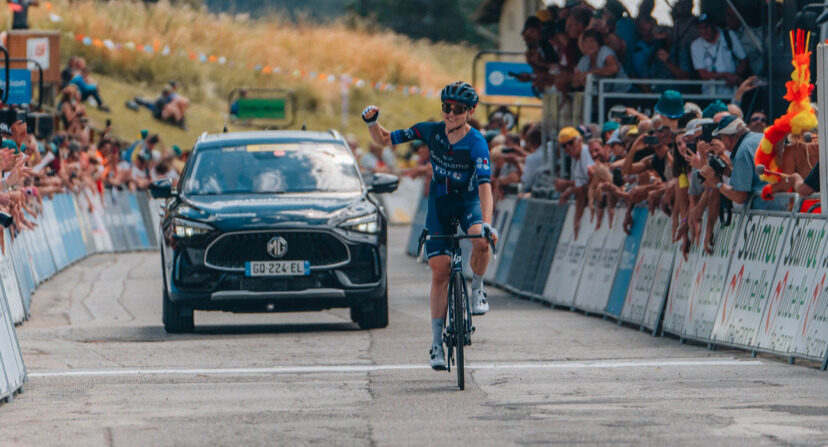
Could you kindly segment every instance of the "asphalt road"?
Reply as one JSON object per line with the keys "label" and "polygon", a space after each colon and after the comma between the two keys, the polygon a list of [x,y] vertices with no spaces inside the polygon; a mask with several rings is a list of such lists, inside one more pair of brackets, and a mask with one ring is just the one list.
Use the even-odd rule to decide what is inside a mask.
{"label": "asphalt road", "polygon": [[42,285],[33,298],[32,318],[17,330],[30,376],[25,393],[0,408],[0,446],[71,446],[332,445],[507,445],[523,444],[600,445],[828,445],[828,374],[811,365],[791,366],[778,359],[679,344],[674,338],[658,338],[596,318],[549,308],[490,289],[491,314],[477,318],[473,344],[467,351],[468,373],[465,392],[456,389],[454,375],[426,368],[430,329],[427,299],[428,269],[402,254],[407,228],[392,228],[390,256],[390,326],[384,330],[362,331],[349,321],[347,309],[317,313],[250,315],[196,313],[196,334],[168,336],[162,328],[158,253],[99,255],[79,263]]}

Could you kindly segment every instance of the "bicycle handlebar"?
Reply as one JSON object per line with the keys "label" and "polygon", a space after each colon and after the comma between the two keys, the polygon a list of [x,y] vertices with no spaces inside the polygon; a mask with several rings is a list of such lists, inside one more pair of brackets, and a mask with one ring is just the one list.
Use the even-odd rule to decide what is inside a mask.
{"label": "bicycle handlebar", "polygon": [[497,255],[495,244],[491,234],[484,235],[480,234],[474,235],[428,235],[428,232],[425,228],[420,235],[417,253],[418,257],[419,257],[426,241],[431,240],[453,240],[476,239],[486,239],[492,251],[494,257]]}

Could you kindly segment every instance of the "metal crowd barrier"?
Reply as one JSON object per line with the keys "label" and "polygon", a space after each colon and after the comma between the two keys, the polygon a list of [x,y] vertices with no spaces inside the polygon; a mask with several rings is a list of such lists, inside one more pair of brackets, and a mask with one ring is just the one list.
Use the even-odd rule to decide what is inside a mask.
{"label": "metal crowd barrier", "polygon": [[38,223],[34,231],[24,231],[14,235],[7,229],[3,230],[5,245],[0,257],[0,373],[0,398],[10,402],[16,393],[22,392],[27,375],[14,327],[29,318],[32,295],[36,287],[68,266],[92,254],[123,251],[150,250],[158,248],[157,222],[160,202],[149,198],[146,192],[106,191],[102,197],[96,192],[86,190],[78,194],[59,194],[50,199],[44,197],[39,217],[27,216],[29,220]]}
{"label": "metal crowd barrier", "polygon": [[494,215],[494,225],[500,232],[499,255],[490,265],[485,277],[486,282],[526,298],[609,318],[649,331],[654,335],[667,333],[679,338],[704,343],[711,347],[724,346],[785,357],[792,363],[798,358],[821,362],[823,371],[828,364],[828,220],[821,215],[754,210],[746,207],[734,212],[731,224],[726,227],[717,222],[712,254],[693,246],[686,259],[677,244],[672,243],[672,226],[669,218],[661,213],[649,216],[645,208],[633,209],[633,224],[629,235],[622,231],[624,209],[617,209],[613,218],[605,215],[600,229],[596,230],[588,209],[582,215],[578,237],[574,238],[575,209],[573,204],[560,205],[552,201],[509,197],[497,203]]}
{"label": "metal crowd barrier", "polygon": [[[590,73],[585,84],[581,123],[597,123],[600,127],[607,119],[608,103],[612,102],[635,108],[638,104],[644,104],[651,108],[660,97],[660,93],[620,92],[609,91],[614,85],[632,85],[663,86],[675,89],[690,88],[702,88],[712,86],[726,86],[726,81],[673,80],[661,79],[625,79],[609,78],[597,79]],[[687,101],[699,102],[704,104],[718,99],[728,103],[733,99],[729,96],[683,93],[682,97]],[[597,108],[597,116],[593,116],[596,108]]]}

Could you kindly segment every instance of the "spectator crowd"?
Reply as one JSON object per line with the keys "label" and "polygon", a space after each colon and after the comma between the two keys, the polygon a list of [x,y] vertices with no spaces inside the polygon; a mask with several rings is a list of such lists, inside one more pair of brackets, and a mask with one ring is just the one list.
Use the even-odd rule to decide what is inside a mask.
{"label": "spectator crowd", "polygon": [[[642,0],[635,19],[619,0],[608,0],[600,10],[581,0],[569,0],[561,7],[551,5],[525,20],[522,33],[526,48],[526,60],[532,69],[532,73],[522,73],[518,77],[541,91],[551,87],[561,92],[583,89],[590,73],[594,78],[680,80],[723,80],[726,85],[706,86],[701,94],[731,97],[740,84],[751,75],[759,75],[764,72],[760,32],[741,20],[740,12],[723,2],[726,11],[724,23],[718,23],[709,13],[693,16],[693,0],[677,0],[672,6],[673,26],[660,26],[653,17],[654,0]],[[671,87],[666,83],[643,84],[613,83],[609,89],[614,92],[624,92],[636,89],[646,93],[663,91]],[[690,94],[695,87],[682,86],[679,91]]]}
{"label": "spectator crowd", "polygon": [[54,129],[46,136],[35,126],[21,118],[11,123],[0,122],[0,168],[5,175],[0,182],[0,223],[10,228],[13,236],[20,231],[33,229],[37,224],[37,218],[41,211],[42,199],[66,191],[87,195],[89,206],[107,206],[103,198],[105,187],[134,190],[147,188],[150,182],[159,179],[169,179],[175,184],[189,154],[176,146],[166,147],[157,134],[144,130],[135,142],[122,141],[113,134],[110,120],[101,128],[94,128],[84,106],[89,98],[94,99],[96,106],[105,111],[109,110],[102,100],[97,84],[91,79],[83,59],[72,57],[62,75],[62,85],[55,113],[59,116]]}

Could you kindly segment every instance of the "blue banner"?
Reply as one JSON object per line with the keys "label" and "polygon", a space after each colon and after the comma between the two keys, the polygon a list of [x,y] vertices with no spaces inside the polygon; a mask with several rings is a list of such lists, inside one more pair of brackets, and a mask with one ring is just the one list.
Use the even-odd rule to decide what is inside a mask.
{"label": "blue banner", "polygon": [[[26,69],[11,69],[9,72],[11,88],[8,97],[7,104],[13,104],[17,105],[22,104],[27,104],[31,103],[32,97],[32,91],[31,72]],[[5,76],[0,76],[0,89],[5,89]]]}
{"label": "blue banner", "polygon": [[522,200],[517,202],[514,212],[510,228],[505,243],[501,243],[501,259],[498,264],[498,268],[495,277],[495,284],[501,285],[505,285],[509,276],[512,260],[514,256],[528,209],[527,201]]}
{"label": "blue banner", "polygon": [[631,232],[625,240],[620,262],[614,281],[606,309],[607,313],[612,315],[619,316],[623,309],[629,285],[638,254],[639,249],[646,223],[648,212],[646,208],[635,208],[633,211],[633,223]]}
{"label": "blue banner", "polygon": [[487,62],[485,65],[486,78],[485,91],[487,95],[507,96],[536,97],[529,82],[522,82],[518,80],[510,74],[525,73],[532,73],[532,69],[527,63],[501,62]]}

